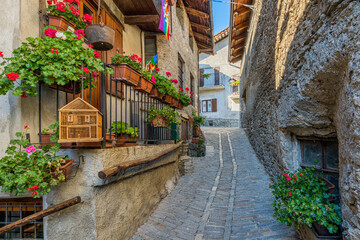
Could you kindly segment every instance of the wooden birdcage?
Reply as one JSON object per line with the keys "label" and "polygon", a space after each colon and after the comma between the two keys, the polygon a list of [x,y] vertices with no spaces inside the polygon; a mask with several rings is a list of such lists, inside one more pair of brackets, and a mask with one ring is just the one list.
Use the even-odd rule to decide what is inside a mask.
{"label": "wooden birdcage", "polygon": [[99,110],[80,98],[76,98],[76,99],[69,103],[59,110],[59,143],[80,142],[99,142],[103,140],[102,135],[102,115]]}

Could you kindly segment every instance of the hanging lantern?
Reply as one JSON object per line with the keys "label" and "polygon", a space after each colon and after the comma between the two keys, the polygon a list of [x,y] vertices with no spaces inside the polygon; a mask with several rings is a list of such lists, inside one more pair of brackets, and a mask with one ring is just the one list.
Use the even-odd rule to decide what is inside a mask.
{"label": "hanging lantern", "polygon": [[86,27],[85,32],[85,36],[89,42],[89,44],[93,45],[93,48],[96,50],[103,51],[107,51],[112,49],[114,44],[115,38],[115,30],[110,27],[101,23],[102,24],[93,24]]}

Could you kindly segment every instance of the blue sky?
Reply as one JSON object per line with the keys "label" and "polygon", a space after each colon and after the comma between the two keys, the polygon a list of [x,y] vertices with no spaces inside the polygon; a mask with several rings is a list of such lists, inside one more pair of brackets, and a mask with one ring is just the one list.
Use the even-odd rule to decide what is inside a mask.
{"label": "blue sky", "polygon": [[[225,3],[213,2],[213,9],[214,29],[214,34],[216,34],[224,29],[229,26],[230,12],[230,5],[229,3]],[[231,1],[227,1],[225,2],[229,2]]]}

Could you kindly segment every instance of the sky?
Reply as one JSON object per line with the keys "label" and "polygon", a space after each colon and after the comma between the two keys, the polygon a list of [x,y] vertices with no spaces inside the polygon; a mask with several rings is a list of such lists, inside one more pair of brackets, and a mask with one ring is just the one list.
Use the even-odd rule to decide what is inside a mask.
{"label": "sky", "polygon": [[[213,2],[213,9],[214,29],[214,35],[221,31],[227,27],[229,26],[230,12],[230,5],[229,3],[225,3]],[[231,1],[227,1],[225,2],[229,2]]]}

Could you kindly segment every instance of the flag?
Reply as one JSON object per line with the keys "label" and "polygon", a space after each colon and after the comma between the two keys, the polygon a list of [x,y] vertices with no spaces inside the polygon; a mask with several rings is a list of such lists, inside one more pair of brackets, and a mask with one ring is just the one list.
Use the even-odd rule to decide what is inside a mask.
{"label": "flag", "polygon": [[162,0],[162,8],[160,20],[159,29],[165,33],[167,39],[169,39],[170,27],[170,7],[168,1],[169,0]]}
{"label": "flag", "polygon": [[156,56],[151,57],[151,59],[149,63],[149,70],[152,71],[155,69],[157,62],[158,55],[154,55]]}

